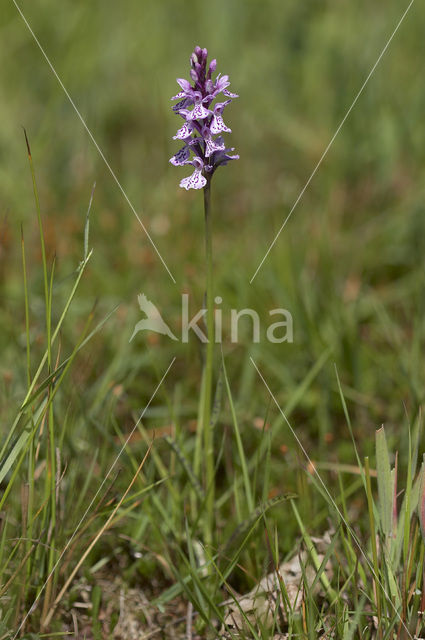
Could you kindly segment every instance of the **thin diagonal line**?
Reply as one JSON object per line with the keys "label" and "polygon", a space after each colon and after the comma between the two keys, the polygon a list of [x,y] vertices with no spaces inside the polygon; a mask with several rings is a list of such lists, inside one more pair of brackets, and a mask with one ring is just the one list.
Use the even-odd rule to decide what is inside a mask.
{"label": "thin diagonal line", "polygon": [[413,638],[382,583],[376,573],[372,564],[365,553],[357,536],[352,528],[348,523],[329,491],[299,438],[292,427],[265,379],[259,369],[252,357],[250,355],[250,360],[283,418],[290,430],[300,448],[304,454],[309,464],[313,470],[324,490],[341,519],[344,523],[353,538],[355,543],[366,562],[376,581],[380,586],[388,601],[411,640],[413,640]]}
{"label": "thin diagonal line", "polygon": [[138,419],[132,429],[126,440],[122,446],[116,457],[91,501],[62,551],[60,555],[46,579],[28,611],[12,639],[12,640],[16,640],[19,633],[35,606],[47,584],[54,573],[63,556],[71,544],[82,524],[88,514],[96,499],[116,465],[137,427],[143,418],[146,412],[162,384],[175,361],[177,357],[174,357],[168,367]]}
{"label": "thin diagonal line", "polygon": [[251,284],[265,261],[298,204],[316,173],[334,142],[344,124],[357,102],[393,39],[414,2],[414,0],[411,0],[387,42],[381,52],[379,56],[354,99],[352,103],[327,146],[311,174],[296,200],[284,221],[262,259],[250,281]]}
{"label": "thin diagonal line", "polygon": [[113,178],[133,213],[141,226],[157,255],[174,283],[176,284],[176,281],[159,251],[152,238],[128,197],[125,191],[94,137],[92,133],[62,81],[27,20],[22,11],[15,0],[12,1],[41,52],[50,68],[60,85],[77,115]]}

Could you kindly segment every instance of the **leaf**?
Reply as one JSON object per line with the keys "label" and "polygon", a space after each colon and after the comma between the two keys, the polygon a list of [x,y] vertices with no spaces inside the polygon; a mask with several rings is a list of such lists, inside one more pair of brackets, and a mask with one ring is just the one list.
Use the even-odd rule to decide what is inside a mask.
{"label": "leaf", "polygon": [[220,414],[222,406],[223,389],[222,374],[222,369],[220,371],[217,382],[213,405],[211,414],[211,418],[210,422],[211,424],[211,428],[215,427],[218,421]]}
{"label": "leaf", "polygon": [[172,448],[176,455],[179,461],[189,480],[196,492],[198,496],[201,500],[205,498],[205,493],[196,476],[190,464],[185,455],[175,440],[169,436],[165,436],[164,441]]}
{"label": "leaf", "polygon": [[418,508],[419,517],[422,536],[424,543],[425,541],[425,454],[424,454],[421,468],[420,481],[420,492]]}
{"label": "leaf", "polygon": [[382,532],[387,539],[392,533],[393,497],[393,480],[392,480],[388,449],[385,434],[384,427],[381,427],[376,433],[376,459],[379,503],[378,506]]}
{"label": "leaf", "polygon": [[90,199],[86,216],[84,232],[84,260],[83,262],[87,260],[89,253],[88,242],[89,244],[89,227],[90,213],[93,200],[94,192],[96,186],[96,182],[94,182],[91,193]]}
{"label": "leaf", "polygon": [[242,471],[243,481],[245,492],[245,497],[247,506],[250,513],[254,510],[254,500],[248,468],[248,464],[243,445],[238,421],[227,374],[223,353],[222,354],[222,367],[225,383],[232,419],[237,448]]}

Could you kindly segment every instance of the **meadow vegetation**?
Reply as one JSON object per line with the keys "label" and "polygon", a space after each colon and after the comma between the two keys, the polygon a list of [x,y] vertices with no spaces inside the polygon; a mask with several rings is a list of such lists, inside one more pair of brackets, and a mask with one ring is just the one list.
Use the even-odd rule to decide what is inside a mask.
{"label": "meadow vegetation", "polygon": [[[0,188],[0,639],[72,637],[82,638],[321,638],[404,639],[422,636],[425,515],[422,412],[425,395],[425,172],[424,7],[414,3],[257,275],[250,280],[408,5],[390,0],[384,6],[367,2],[218,0],[214,3],[154,2],[41,1],[20,7],[129,199],[130,206],[13,3],[4,5],[1,19]],[[188,293],[193,312],[203,305],[205,284],[202,194],[178,189],[185,172],[167,163],[177,148],[172,138],[177,128],[170,101],[195,44],[206,45],[240,96],[226,115],[240,160],[217,172],[211,187],[215,293],[222,298],[223,315],[234,309],[255,308],[263,328],[270,325],[269,309],[288,308],[295,322],[293,343],[252,342],[248,324],[236,345],[225,339],[215,348],[212,429],[214,445],[214,519],[210,519],[203,433],[199,433],[203,352],[195,336],[187,344],[144,331],[129,340],[141,315],[136,296],[143,291],[173,328],[179,328],[182,293]],[[144,223],[176,282],[171,279],[131,208]],[[257,587],[266,575],[271,577],[260,596]]]}

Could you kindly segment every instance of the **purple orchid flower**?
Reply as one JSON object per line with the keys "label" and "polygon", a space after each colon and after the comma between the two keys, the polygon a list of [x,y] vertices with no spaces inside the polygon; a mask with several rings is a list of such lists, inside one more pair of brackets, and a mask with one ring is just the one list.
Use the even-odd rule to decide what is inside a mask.
{"label": "purple orchid flower", "polygon": [[193,174],[181,180],[180,187],[184,188],[187,190],[191,188],[195,189],[199,189],[204,187],[207,182],[207,180],[202,174],[204,168],[204,164],[201,158],[195,156],[192,161],[187,161],[186,164],[192,164],[195,168]]}
{"label": "purple orchid flower", "polygon": [[226,126],[223,120],[222,113],[226,105],[230,104],[231,100],[228,100],[222,103],[217,103],[214,108],[213,115],[211,122],[210,129],[211,133],[216,134],[223,132],[231,132],[231,129]]}
{"label": "purple orchid flower", "polygon": [[[219,166],[225,165],[231,160],[239,159],[239,155],[230,155],[234,148],[226,148],[222,133],[230,133],[231,129],[227,127],[223,119],[223,112],[226,106],[239,96],[229,91],[229,76],[218,74],[214,82],[212,76],[216,69],[216,62],[214,58],[207,67],[208,51],[197,46],[190,58],[190,76],[193,83],[181,78],[176,80],[182,90],[170,99],[179,101],[171,108],[184,119],[184,124],[177,132],[173,139],[182,141],[185,145],[169,160],[173,165],[178,166],[190,164],[195,167],[193,174],[181,180],[180,187],[187,189],[202,189]],[[228,99],[222,102],[218,102],[211,108],[211,104],[221,92]],[[192,151],[193,157],[189,159]]]}

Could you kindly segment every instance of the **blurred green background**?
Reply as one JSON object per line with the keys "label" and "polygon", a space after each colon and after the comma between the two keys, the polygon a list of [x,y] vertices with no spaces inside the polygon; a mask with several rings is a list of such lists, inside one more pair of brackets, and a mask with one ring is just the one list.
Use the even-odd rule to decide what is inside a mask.
{"label": "blurred green background", "polygon": [[[54,317],[58,317],[82,254],[84,221],[92,185],[96,182],[90,229],[93,258],[62,336],[64,354],[76,336],[96,299],[98,320],[118,303],[119,308],[79,362],[72,376],[72,394],[93,409],[112,389],[120,388],[120,413],[130,421],[128,408],[141,406],[174,354],[179,356],[168,383],[181,397],[188,418],[195,415],[201,368],[196,340],[185,346],[141,333],[129,346],[128,341],[139,315],[136,295],[143,290],[173,327],[178,327],[181,291],[189,291],[194,311],[202,305],[204,282],[202,194],[182,191],[177,184],[186,173],[167,162],[179,147],[172,138],[180,122],[170,108],[170,97],[177,92],[176,77],[188,77],[188,58],[195,44],[207,47],[240,96],[226,111],[226,121],[234,132],[228,137],[241,159],[216,173],[213,184],[216,293],[223,297],[223,309],[250,307],[258,310],[266,327],[269,308],[286,307],[294,318],[294,344],[252,345],[248,330],[241,345],[223,345],[239,407],[248,423],[268,405],[268,395],[247,359],[253,354],[280,400],[294,414],[293,422],[311,445],[340,455],[347,435],[335,375],[336,364],[359,437],[370,434],[382,422],[401,430],[406,414],[412,420],[424,398],[424,263],[425,93],[423,76],[425,12],[422,2],[414,4],[254,282],[249,281],[408,4],[396,1],[230,0],[196,3],[177,0],[69,1],[21,1],[20,7],[178,283],[174,286],[11,0],[5,1],[1,13],[0,194],[0,325],[2,417],[10,419],[25,390],[25,352],[20,230],[23,224],[31,293],[32,346],[43,349],[42,274],[32,186],[22,127],[28,131],[38,182],[49,257],[57,256]],[[281,434],[281,443],[292,442],[290,434]]]}

